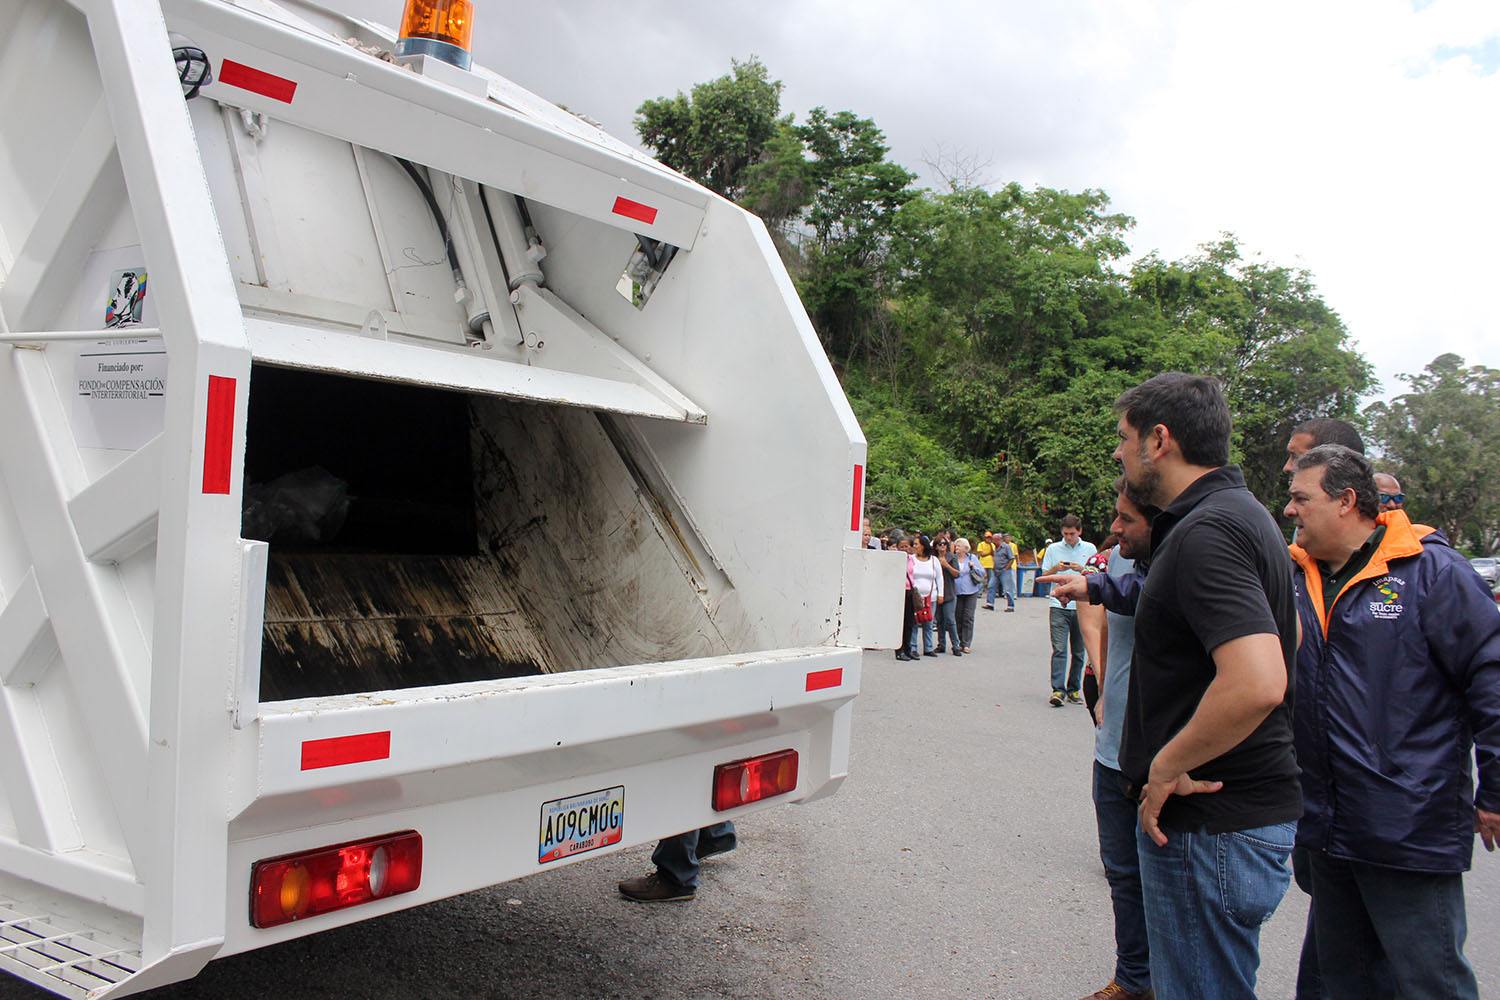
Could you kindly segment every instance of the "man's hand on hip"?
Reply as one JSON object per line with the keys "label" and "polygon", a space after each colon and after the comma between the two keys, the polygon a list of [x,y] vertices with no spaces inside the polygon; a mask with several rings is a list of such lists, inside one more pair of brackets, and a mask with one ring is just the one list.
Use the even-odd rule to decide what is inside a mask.
{"label": "man's hand on hip", "polygon": [[1481,837],[1487,851],[1493,852],[1500,841],[1500,813],[1489,812],[1482,809],[1476,809],[1475,830]]}
{"label": "man's hand on hip", "polygon": [[1194,780],[1185,772],[1172,776],[1158,776],[1155,766],[1142,793],[1138,813],[1140,827],[1159,848],[1167,844],[1168,838],[1160,829],[1158,822],[1160,813],[1168,797],[1175,795],[1186,795],[1217,792],[1224,786],[1221,781]]}

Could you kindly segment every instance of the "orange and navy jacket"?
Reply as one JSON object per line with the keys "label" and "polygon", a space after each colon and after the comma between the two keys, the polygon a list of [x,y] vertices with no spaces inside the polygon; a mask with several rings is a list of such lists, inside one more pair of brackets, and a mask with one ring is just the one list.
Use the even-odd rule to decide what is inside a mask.
{"label": "orange and navy jacket", "polygon": [[[1303,633],[1295,670],[1294,737],[1302,777],[1304,812],[1296,837],[1299,847],[1403,870],[1454,873],[1469,869],[1474,841],[1474,806],[1500,813],[1500,615],[1486,586],[1438,530],[1412,524],[1403,510],[1380,514],[1386,533],[1366,567],[1342,588],[1325,616],[1321,577],[1313,559],[1295,543],[1291,546],[1298,613]],[[1479,779],[1477,797],[1471,775],[1477,760]]]}

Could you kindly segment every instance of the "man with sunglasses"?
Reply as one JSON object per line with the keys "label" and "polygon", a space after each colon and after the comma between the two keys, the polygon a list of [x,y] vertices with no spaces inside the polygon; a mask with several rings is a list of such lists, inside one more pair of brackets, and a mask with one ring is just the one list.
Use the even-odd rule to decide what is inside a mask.
{"label": "man with sunglasses", "polygon": [[1404,504],[1404,495],[1399,482],[1394,476],[1384,473],[1375,473],[1374,478],[1375,485],[1378,491],[1379,511],[1383,513],[1393,510],[1402,509]]}

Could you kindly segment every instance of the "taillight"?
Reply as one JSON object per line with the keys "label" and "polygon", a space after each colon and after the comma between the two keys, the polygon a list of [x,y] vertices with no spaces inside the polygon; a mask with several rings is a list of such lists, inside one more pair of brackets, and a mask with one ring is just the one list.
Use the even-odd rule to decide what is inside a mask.
{"label": "taillight", "polygon": [[261,929],[415,890],[421,882],[422,836],[411,830],[374,839],[333,846],[256,862],[252,868],[250,909],[252,925]]}
{"label": "taillight", "polygon": [[798,753],[789,749],[719,765],[715,768],[713,787],[713,809],[723,811],[762,799],[792,791],[796,788],[798,773]]}

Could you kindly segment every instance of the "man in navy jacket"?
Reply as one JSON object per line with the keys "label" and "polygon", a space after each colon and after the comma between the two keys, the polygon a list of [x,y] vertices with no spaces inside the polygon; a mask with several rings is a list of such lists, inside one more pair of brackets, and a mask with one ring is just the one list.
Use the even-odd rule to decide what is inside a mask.
{"label": "man in navy jacket", "polygon": [[[1500,839],[1500,616],[1479,578],[1439,532],[1414,526],[1401,509],[1380,513],[1370,463],[1347,448],[1326,444],[1296,458],[1286,515],[1298,526],[1297,541],[1291,548],[1302,637],[1297,661],[1293,727],[1305,802],[1296,843],[1309,852],[1317,952],[1326,991],[1331,999],[1446,996],[1477,999],[1477,984],[1463,951],[1467,928],[1461,874],[1470,867],[1476,831],[1490,851]],[[1471,777],[1477,758],[1478,794]]]}

